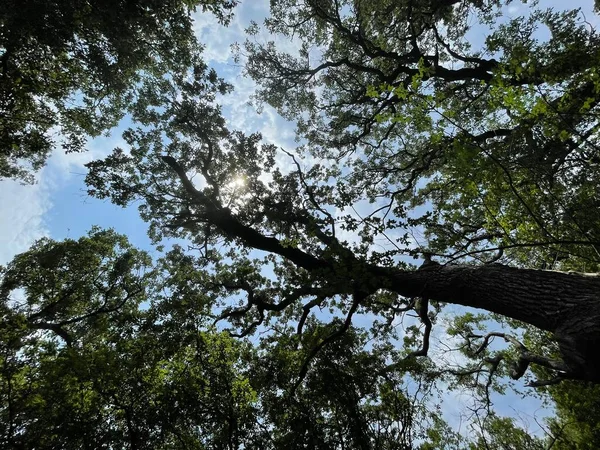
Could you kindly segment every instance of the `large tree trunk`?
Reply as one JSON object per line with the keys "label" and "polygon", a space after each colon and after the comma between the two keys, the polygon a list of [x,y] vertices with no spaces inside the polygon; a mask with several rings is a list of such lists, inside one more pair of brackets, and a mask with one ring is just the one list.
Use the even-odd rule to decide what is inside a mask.
{"label": "large tree trunk", "polygon": [[439,301],[478,308],[521,321],[554,333],[562,352],[564,361],[569,368],[569,378],[579,378],[600,383],[600,277],[593,275],[513,268],[497,264],[479,266],[436,266],[414,272],[385,270],[391,281],[391,290],[408,297],[421,296]]}
{"label": "large tree trunk", "polygon": [[[513,268],[497,264],[475,266],[461,265],[442,266],[434,263],[419,270],[409,271],[371,265],[362,261],[336,239],[313,227],[311,231],[339,257],[325,259],[283,243],[275,237],[268,237],[242,222],[229,210],[208,199],[204,193],[196,189],[181,166],[171,156],[162,156],[163,160],[177,173],[185,189],[197,203],[206,207],[204,220],[216,226],[224,236],[241,241],[248,247],[279,255],[297,266],[326,279],[343,280],[345,286],[368,295],[380,289],[387,289],[406,297],[422,297],[438,301],[478,308],[524,322],[553,333],[558,341],[568,373],[566,377],[600,382],[600,282],[600,277],[584,274]],[[289,221],[305,226],[312,224],[310,218],[295,214]]]}

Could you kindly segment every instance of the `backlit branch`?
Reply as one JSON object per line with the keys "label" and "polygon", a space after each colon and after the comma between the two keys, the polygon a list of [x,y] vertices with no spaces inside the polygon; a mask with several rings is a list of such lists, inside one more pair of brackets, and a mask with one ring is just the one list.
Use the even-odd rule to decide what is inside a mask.
{"label": "backlit branch", "polygon": [[[497,332],[491,332],[484,336],[472,334],[467,337],[484,340],[475,352],[476,355],[481,353],[487,348],[494,337],[498,337],[504,339],[506,343],[510,343],[515,347],[519,354],[518,360],[511,364],[510,377],[516,380],[520,379],[525,373],[531,363],[539,365],[559,372],[557,379],[563,379],[569,376],[570,371],[568,367],[564,362],[533,353],[521,342],[513,336],[505,333]],[[540,386],[548,384],[554,384],[554,380],[548,381],[541,381],[537,380],[529,384],[531,386]],[[502,356],[498,355],[502,359],[506,359]]]}
{"label": "backlit branch", "polygon": [[429,348],[430,342],[430,336],[432,328],[432,324],[431,320],[428,315],[429,307],[429,300],[426,298],[422,298],[420,302],[419,308],[417,312],[420,319],[424,325],[425,329],[423,335],[422,347],[418,350],[410,353],[409,357],[414,357],[427,356]]}
{"label": "backlit branch", "polygon": [[297,248],[284,244],[276,238],[265,236],[256,230],[240,222],[229,209],[208,199],[204,194],[196,189],[178,162],[170,156],[162,156],[163,161],[168,164],[178,176],[188,194],[206,208],[205,217],[208,221],[219,229],[222,234],[231,239],[240,239],[248,245],[257,249],[276,254],[286,258],[300,267],[310,270],[330,267],[329,263],[313,256]]}
{"label": "backlit branch", "polygon": [[312,361],[323,348],[333,341],[340,337],[349,329],[352,322],[352,318],[361,302],[367,298],[369,294],[361,293],[355,293],[353,296],[353,302],[342,326],[319,342],[315,347],[313,347],[303,364],[300,370],[298,378],[291,392],[292,396],[307,375],[309,366]]}

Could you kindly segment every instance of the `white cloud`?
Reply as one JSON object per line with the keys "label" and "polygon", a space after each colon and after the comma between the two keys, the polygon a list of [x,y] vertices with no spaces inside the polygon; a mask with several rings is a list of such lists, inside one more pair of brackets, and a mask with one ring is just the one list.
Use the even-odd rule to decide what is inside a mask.
{"label": "white cloud", "polygon": [[[194,31],[198,39],[204,46],[204,57],[208,63],[227,63],[233,65],[233,56],[231,50],[231,45],[236,44],[242,45],[247,37],[245,30],[250,27],[253,22],[261,25],[268,16],[270,8],[268,0],[253,0],[246,2],[242,2],[235,10],[235,15],[228,26],[223,26],[217,22],[212,14],[207,12],[198,12],[193,15],[194,23]],[[299,41],[268,34],[262,27],[259,33],[252,38],[263,43],[270,41],[275,41],[279,50],[293,54],[297,53],[300,47]]]}
{"label": "white cloud", "polygon": [[194,16],[194,31],[200,42],[205,46],[203,54],[207,61],[217,63],[224,63],[229,61],[231,57],[230,44],[244,32],[238,19],[234,19],[229,27],[224,27],[216,22],[213,15],[209,13],[196,13]]}
{"label": "white cloud", "polygon": [[523,9],[522,5],[517,4],[513,4],[513,5],[508,6],[507,11],[509,16],[513,17],[518,15],[522,12],[524,8]]}
{"label": "white cloud", "polygon": [[88,141],[87,152],[66,154],[58,144],[48,160],[47,164],[36,176],[36,183],[32,185],[25,185],[13,180],[0,180],[0,252],[0,264],[7,264],[16,254],[26,251],[35,240],[50,234],[45,218],[46,213],[51,210],[53,201],[59,200],[53,198],[55,192],[69,183],[75,182],[79,183],[86,172],[84,164],[88,162],[105,156],[124,141],[118,137],[120,133],[116,132],[110,137],[102,137]]}
{"label": "white cloud", "polygon": [[128,148],[121,136],[123,125],[111,130],[110,136],[101,136],[88,141],[86,147],[86,151],[79,153],[65,153],[58,144],[48,160],[46,175],[51,178],[53,182],[61,184],[68,180],[74,175],[80,176],[86,174],[85,164],[94,160],[101,159],[109,155],[115,147],[121,147],[126,151]]}
{"label": "white cloud", "polygon": [[266,16],[269,10],[269,1],[254,0],[250,2],[244,2],[236,8],[234,17],[228,26],[223,26],[216,21],[214,15],[208,12],[198,12],[193,15],[194,23],[194,30],[197,37],[204,46],[204,56],[208,63],[225,63],[232,62],[232,58],[231,45],[235,43],[242,43],[245,38],[244,30],[250,25],[251,21],[262,22]]}
{"label": "white cloud", "polygon": [[33,185],[25,185],[13,180],[0,180],[0,239],[0,264],[6,264],[17,254],[27,250],[34,241],[49,234],[44,219],[44,215],[51,207],[50,195],[52,188],[46,176],[45,168],[37,177],[37,183]]}

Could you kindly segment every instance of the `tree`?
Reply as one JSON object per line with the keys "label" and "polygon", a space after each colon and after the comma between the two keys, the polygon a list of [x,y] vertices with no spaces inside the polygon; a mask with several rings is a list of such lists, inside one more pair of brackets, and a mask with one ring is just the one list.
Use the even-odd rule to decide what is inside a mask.
{"label": "tree", "polygon": [[[195,271],[194,260],[177,246],[152,267],[148,255],[130,246],[125,237],[110,230],[93,229],[87,237],[59,242],[43,239],[3,268],[0,279],[2,314],[0,318],[2,337],[0,349],[0,441],[4,448],[91,448],[168,449],[205,448],[226,449],[251,448],[350,448],[411,449],[415,440],[424,440],[430,424],[442,424],[438,412],[428,410],[419,389],[409,392],[402,381],[403,371],[388,371],[384,378],[379,375],[393,352],[393,346],[381,345],[365,351],[367,334],[351,330],[315,358],[315,367],[305,385],[289,396],[300,362],[293,337],[269,336],[256,348],[247,340],[235,339],[211,326],[214,297],[201,285],[207,274]],[[314,318],[307,323],[305,332],[315,341],[325,329]],[[421,379],[423,391],[431,383]]]}
{"label": "tree", "polygon": [[[337,176],[340,194],[333,203],[341,210],[366,199],[375,205],[361,217],[351,214],[343,219],[363,229],[367,243],[390,236],[402,239],[395,255],[407,252],[437,255],[442,262],[501,262],[519,267],[597,272],[598,268],[598,200],[597,128],[598,84],[595,63],[598,59],[598,35],[578,10],[559,12],[534,7],[516,19],[503,18],[503,9],[509,2],[494,1],[300,2],[278,1],[264,27],[271,33],[298,38],[302,44],[299,55],[281,53],[272,42],[262,46],[251,36],[244,47],[248,56],[245,71],[259,83],[258,101],[267,102],[288,118],[298,121],[298,134],[308,142],[306,153],[344,165],[345,169]],[[403,247],[407,229],[423,233],[425,241],[418,249]],[[587,326],[564,308],[565,324],[542,328],[560,334],[568,321]],[[587,336],[580,345],[594,345],[598,337]],[[573,309],[587,317],[587,307],[578,304]],[[477,30],[471,33],[473,20],[479,21]],[[596,316],[588,325],[593,328],[599,323]],[[484,307],[509,317],[516,315]],[[515,291],[511,294],[520,299],[527,296]]]}
{"label": "tree", "polygon": [[[594,203],[596,165],[586,162],[594,155],[595,71],[596,34],[576,25],[576,14],[533,11],[531,19],[515,19],[491,34],[483,51],[499,53],[496,59],[483,59],[464,50],[464,19],[472,9],[489,22],[496,6],[454,1],[439,9],[426,3],[395,3],[386,9],[380,4],[307,3],[299,6],[282,2],[275,6],[272,31],[289,28],[307,42],[326,45],[325,62],[310,71],[287,55],[278,55],[269,44],[265,49],[251,47],[250,71],[262,64],[263,98],[280,101],[288,118],[309,111],[311,121],[299,125],[309,143],[295,154],[286,152],[292,167],[288,172],[274,166],[277,148],[260,142],[260,136],[229,131],[213,100],[217,89],[208,73],[174,83],[153,106],[136,112],[135,118],[145,125],[124,133],[131,152],[118,149],[105,160],[88,164],[90,193],[124,206],[137,200],[154,238],[181,237],[190,239],[200,252],[197,268],[215,274],[204,286],[225,299],[238,292],[247,296],[247,304],[229,303],[219,318],[232,320],[242,337],[278,318],[297,321],[297,339],[303,343],[303,327],[314,308],[328,307],[343,315],[338,327],[316,342],[300,370],[300,385],[317,353],[350,329],[355,314],[376,314],[387,333],[396,314],[415,309],[422,321],[421,348],[405,349],[403,357],[427,356],[435,311],[445,302],[477,308],[531,325],[554,336],[560,359],[532,352],[513,336],[503,333],[464,337],[482,343],[470,356],[481,355],[495,336],[514,344],[515,358],[499,352],[484,361],[494,373],[504,359],[513,378],[520,379],[531,363],[551,369],[552,379],[531,383],[537,385],[567,379],[599,381],[600,373],[595,348],[600,342],[599,278],[593,275],[526,268],[525,260],[535,257],[551,263],[569,256],[560,268],[583,262],[596,271],[597,231],[592,222],[575,212]],[[323,105],[307,91],[311,103],[292,87],[308,88],[322,69]],[[420,227],[430,243],[422,248],[410,246],[408,227]],[[540,20],[552,31],[549,43],[538,43],[530,37]],[[407,39],[380,36],[365,42],[369,33],[383,33],[391,24],[407,32]],[[418,270],[398,258],[406,254],[429,255]],[[375,211],[359,216],[347,213],[365,200],[375,204]],[[303,158],[312,153],[321,161],[303,168]],[[375,240],[386,238],[392,246],[378,251]],[[447,40],[440,37],[437,22],[443,20]],[[462,63],[461,69],[449,69],[451,59]],[[345,240],[342,234],[355,233],[356,243]],[[384,69],[394,75],[374,80]],[[249,253],[252,249],[267,252],[264,257]],[[274,92],[279,85],[289,92]],[[445,264],[431,260],[432,253]]]}
{"label": "tree", "polygon": [[118,1],[103,2],[26,0],[3,2],[0,8],[0,141],[0,176],[32,181],[32,172],[42,167],[50,151],[59,143],[68,152],[83,151],[86,136],[95,136],[115,126],[137,95],[136,89],[143,79],[155,79],[182,66],[189,66],[199,49],[193,34],[190,13],[197,7],[214,12],[220,21],[227,22],[230,10],[237,2],[228,0],[124,2]]}
{"label": "tree", "polygon": [[[499,1],[273,2],[273,15],[266,24],[271,32],[298,36],[304,43],[299,58],[279,53],[273,45],[248,44],[248,72],[263,84],[258,96],[297,122],[305,143],[294,154],[228,128],[214,99],[232,89],[194,56],[168,75],[165,66],[133,85],[139,94],[130,111],[137,124],[123,134],[129,148],[89,164],[89,193],[124,206],[137,201],[155,242],[167,237],[188,239],[193,253],[176,246],[151,272],[148,257],[111,231],[96,231],[78,241],[42,241],[3,270],[0,286],[2,306],[2,443],[14,447],[94,446],[137,448],[412,448],[541,448],[542,440],[530,437],[508,420],[490,415],[472,443],[456,435],[403,384],[407,376],[428,392],[438,380],[475,386],[486,397],[496,374],[522,378],[531,364],[540,378],[538,386],[568,379],[599,383],[600,371],[594,349],[600,342],[599,278],[565,270],[598,271],[597,162],[596,132],[598,39],[595,31],[577,23],[577,13],[532,10],[531,16],[501,23],[475,52],[468,47],[467,24],[474,16],[489,27],[503,4]],[[476,362],[459,369],[438,365],[428,343],[439,312],[449,303],[479,308],[494,315],[457,317],[449,331],[465,339],[464,353]],[[550,387],[559,403],[559,418],[552,423],[553,445],[578,445],[594,435],[596,423],[569,429],[570,420],[582,421],[571,406],[572,398],[590,392],[583,384]],[[505,332],[478,333],[477,327],[491,318],[526,328],[521,337]],[[413,310],[419,318],[401,337],[394,326],[397,317]],[[257,330],[265,335],[255,349],[245,339]],[[409,235],[416,229],[428,241],[415,246]],[[419,269],[401,258],[408,255],[425,259]],[[546,42],[535,33],[541,23],[551,32]],[[334,315],[329,322],[314,314],[319,308]],[[510,344],[510,350],[493,348],[494,338]],[[236,340],[214,328],[226,326]],[[41,436],[41,429],[61,431]],[[284,157],[289,167],[276,166]]]}
{"label": "tree", "polygon": [[[490,26],[502,2],[457,1],[355,2],[282,2],[275,2],[269,30],[297,35],[304,41],[300,59],[277,52],[273,45],[248,44],[248,72],[263,83],[259,96],[299,122],[299,133],[308,143],[295,154],[286,153],[292,169],[275,168],[275,158],[285,154],[255,136],[229,130],[214,103],[215,94],[229,89],[202,64],[192,72],[166,80],[132,112],[141,125],[124,133],[130,152],[118,149],[106,160],[90,163],[89,192],[124,206],[138,200],[156,242],[163,237],[189,238],[199,255],[186,258],[186,275],[195,288],[209,293],[218,321],[229,320],[232,333],[244,337],[263,326],[280,327],[296,359],[297,377],[288,389],[299,394],[318,373],[321,354],[353,334],[352,321],[364,313],[375,317],[371,335],[395,343],[394,318],[407,311],[416,310],[422,325],[409,328],[406,347],[387,357],[377,376],[399,371],[473,378],[484,370],[521,378],[531,363],[548,369],[549,382],[569,379],[599,382],[600,372],[594,350],[600,341],[599,278],[565,271],[571,268],[597,272],[598,259],[596,132],[598,39],[595,31],[577,23],[577,12],[560,13],[533,9],[530,17],[501,23],[474,52],[467,45],[467,24],[473,17]],[[541,332],[549,347],[541,351],[507,333],[465,334],[467,355],[480,358],[481,365],[461,371],[428,366],[429,337],[438,313],[446,302],[470,306],[531,325]],[[328,308],[339,316],[330,323],[312,322],[316,308]],[[489,350],[492,338],[500,338],[512,345],[512,353]],[[400,259],[404,255],[423,256],[425,264],[418,269]],[[428,243],[416,246],[410,241],[410,230],[422,231]],[[330,437],[321,429],[312,429],[314,438],[323,443]],[[544,41],[535,34],[542,23],[551,35]],[[495,427],[512,431],[511,424],[499,420]],[[355,405],[356,400],[339,395],[337,400]],[[359,413],[346,423],[361,424]],[[384,239],[390,244],[382,250],[377,244]],[[466,322],[457,332],[474,329]],[[511,432],[515,442],[525,437]],[[317,45],[317,58],[308,51]]]}
{"label": "tree", "polygon": [[[299,134],[308,140],[313,155],[334,158],[344,162],[348,194],[374,202],[395,219],[384,229],[404,234],[406,227],[420,227],[428,240],[425,250],[455,261],[471,256],[490,261],[494,248],[502,252],[506,260],[541,268],[572,268],[565,260],[572,254],[586,261],[585,270],[593,273],[597,268],[596,190],[593,181],[598,175],[595,117],[598,98],[595,62],[598,58],[597,31],[583,23],[577,10],[562,12],[532,8],[527,16],[509,20],[502,17],[503,2],[458,1],[350,2],[291,2],[279,2],[266,26],[270,32],[299,37],[303,45],[299,56],[280,54],[272,43],[262,46],[250,40],[245,44],[248,54],[247,73],[259,83],[258,99],[269,103],[290,119],[298,119]],[[479,19],[478,33],[486,38],[469,43],[470,20]],[[417,217],[406,218],[408,210],[417,210]],[[421,206],[428,214],[418,213]]]}
{"label": "tree", "polygon": [[[132,247],[125,237],[112,231],[95,229],[83,239],[58,242],[43,238],[25,253],[17,256],[1,273],[0,360],[0,439],[3,448],[131,448],[237,448],[253,436],[255,424],[252,404],[256,395],[249,383],[241,362],[245,355],[252,355],[251,348],[221,332],[211,331],[205,315],[190,324],[192,305],[201,307],[206,298],[179,297],[171,302],[165,301],[157,291],[179,293],[181,280],[176,274],[161,282],[159,267],[152,269],[148,255]],[[182,304],[186,304],[186,322],[181,320]]]}
{"label": "tree", "polygon": [[[82,325],[119,314],[125,314],[130,305],[137,306],[143,297],[145,288],[144,276],[135,272],[150,264],[148,255],[130,247],[125,237],[113,232],[93,229],[89,237],[57,243],[48,239],[42,239],[35,243],[29,251],[19,255],[1,272],[0,296],[4,323],[17,334],[4,336],[3,341],[9,349],[12,344],[22,346],[22,338],[19,333],[30,334],[37,331],[50,332],[61,339],[66,348],[73,345]],[[15,291],[20,291],[23,295],[15,295]]]}

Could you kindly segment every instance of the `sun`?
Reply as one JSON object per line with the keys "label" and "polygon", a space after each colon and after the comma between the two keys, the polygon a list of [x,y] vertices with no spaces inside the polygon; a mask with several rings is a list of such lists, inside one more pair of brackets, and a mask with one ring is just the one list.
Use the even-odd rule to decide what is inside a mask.
{"label": "sun", "polygon": [[246,185],[246,181],[244,177],[240,176],[236,176],[230,183],[230,187],[236,188],[240,188],[245,186]]}

